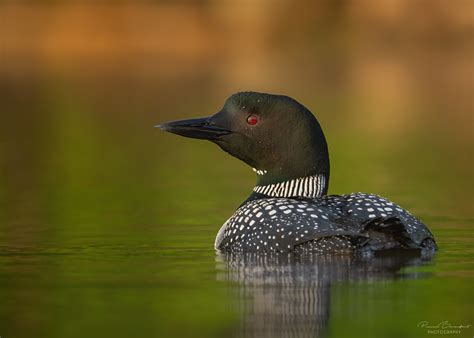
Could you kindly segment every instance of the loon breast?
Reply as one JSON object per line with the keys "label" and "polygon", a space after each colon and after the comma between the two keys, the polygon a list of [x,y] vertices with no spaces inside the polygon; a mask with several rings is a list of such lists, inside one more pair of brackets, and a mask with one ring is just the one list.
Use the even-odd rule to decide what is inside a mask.
{"label": "loon breast", "polygon": [[355,193],[347,195],[333,195],[314,198],[281,198],[275,197],[250,200],[239,208],[222,227],[216,239],[215,247],[220,250],[229,251],[289,252],[304,250],[326,252],[342,252],[362,250],[378,250],[396,248],[435,249],[436,245],[432,235],[425,225],[399,206],[380,196],[362,193]]}

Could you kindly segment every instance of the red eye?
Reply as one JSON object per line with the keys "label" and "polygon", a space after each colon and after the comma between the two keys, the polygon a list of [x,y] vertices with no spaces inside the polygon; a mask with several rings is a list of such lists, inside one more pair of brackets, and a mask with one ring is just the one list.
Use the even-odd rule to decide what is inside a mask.
{"label": "red eye", "polygon": [[247,123],[250,125],[256,125],[258,122],[258,117],[254,115],[249,115],[247,118]]}

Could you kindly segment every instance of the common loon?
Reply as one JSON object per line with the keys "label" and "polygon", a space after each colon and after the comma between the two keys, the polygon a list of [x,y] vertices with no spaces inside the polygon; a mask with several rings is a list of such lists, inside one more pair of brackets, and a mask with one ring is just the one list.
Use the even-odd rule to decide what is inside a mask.
{"label": "common loon", "polygon": [[186,137],[209,140],[217,144],[226,152],[250,165],[257,174],[257,183],[251,194],[222,226],[215,239],[215,248],[222,251],[239,252],[307,252],[322,253],[371,252],[397,248],[418,249],[433,251],[437,249],[433,235],[423,223],[399,206],[380,196],[364,193],[353,193],[345,195],[327,195],[330,169],[327,143],[319,122],[309,110],[295,100],[287,96],[250,92],[240,92],[229,97],[220,111],[209,117],[176,121],[158,125],[162,130]]}

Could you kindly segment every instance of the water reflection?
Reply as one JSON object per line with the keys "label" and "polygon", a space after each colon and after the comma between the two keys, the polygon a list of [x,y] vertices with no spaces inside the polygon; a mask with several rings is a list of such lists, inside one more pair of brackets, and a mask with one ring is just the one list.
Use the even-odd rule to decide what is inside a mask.
{"label": "water reflection", "polygon": [[323,337],[327,331],[330,317],[331,299],[331,285],[340,282],[358,282],[375,283],[386,280],[422,278],[426,273],[401,271],[404,267],[424,265],[431,260],[431,254],[421,254],[417,251],[411,252],[402,252],[398,251],[376,256],[322,256],[307,254],[303,255],[281,254],[264,255],[253,253],[240,254],[218,253],[218,280],[238,282],[235,288],[237,303],[242,318],[237,333],[237,337]]}

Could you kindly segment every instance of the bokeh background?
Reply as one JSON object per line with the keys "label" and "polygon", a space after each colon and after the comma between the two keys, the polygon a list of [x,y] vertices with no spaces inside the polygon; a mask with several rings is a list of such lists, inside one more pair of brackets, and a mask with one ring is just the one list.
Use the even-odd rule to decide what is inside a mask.
{"label": "bokeh background", "polygon": [[[414,212],[430,225],[445,247],[462,245],[473,219],[473,173],[474,6],[471,0],[384,0],[292,1],[288,0],[110,1],[38,1],[3,0],[0,5],[0,241],[3,263],[0,269],[0,335],[7,337],[73,337],[103,329],[117,337],[133,332],[180,336],[218,336],[230,330],[237,319],[225,287],[215,281],[212,243],[218,228],[248,194],[255,179],[251,170],[210,143],[182,139],[160,132],[152,127],[163,121],[213,114],[221,107],[226,97],[237,91],[250,90],[290,95],[308,107],[320,119],[329,143],[332,167],[330,193],[366,191],[388,196]],[[403,328],[393,325],[393,333],[404,334]],[[462,318],[467,307],[459,307],[456,313]],[[451,234],[451,241],[443,241],[443,234]],[[468,285],[456,279],[461,290]]]}

